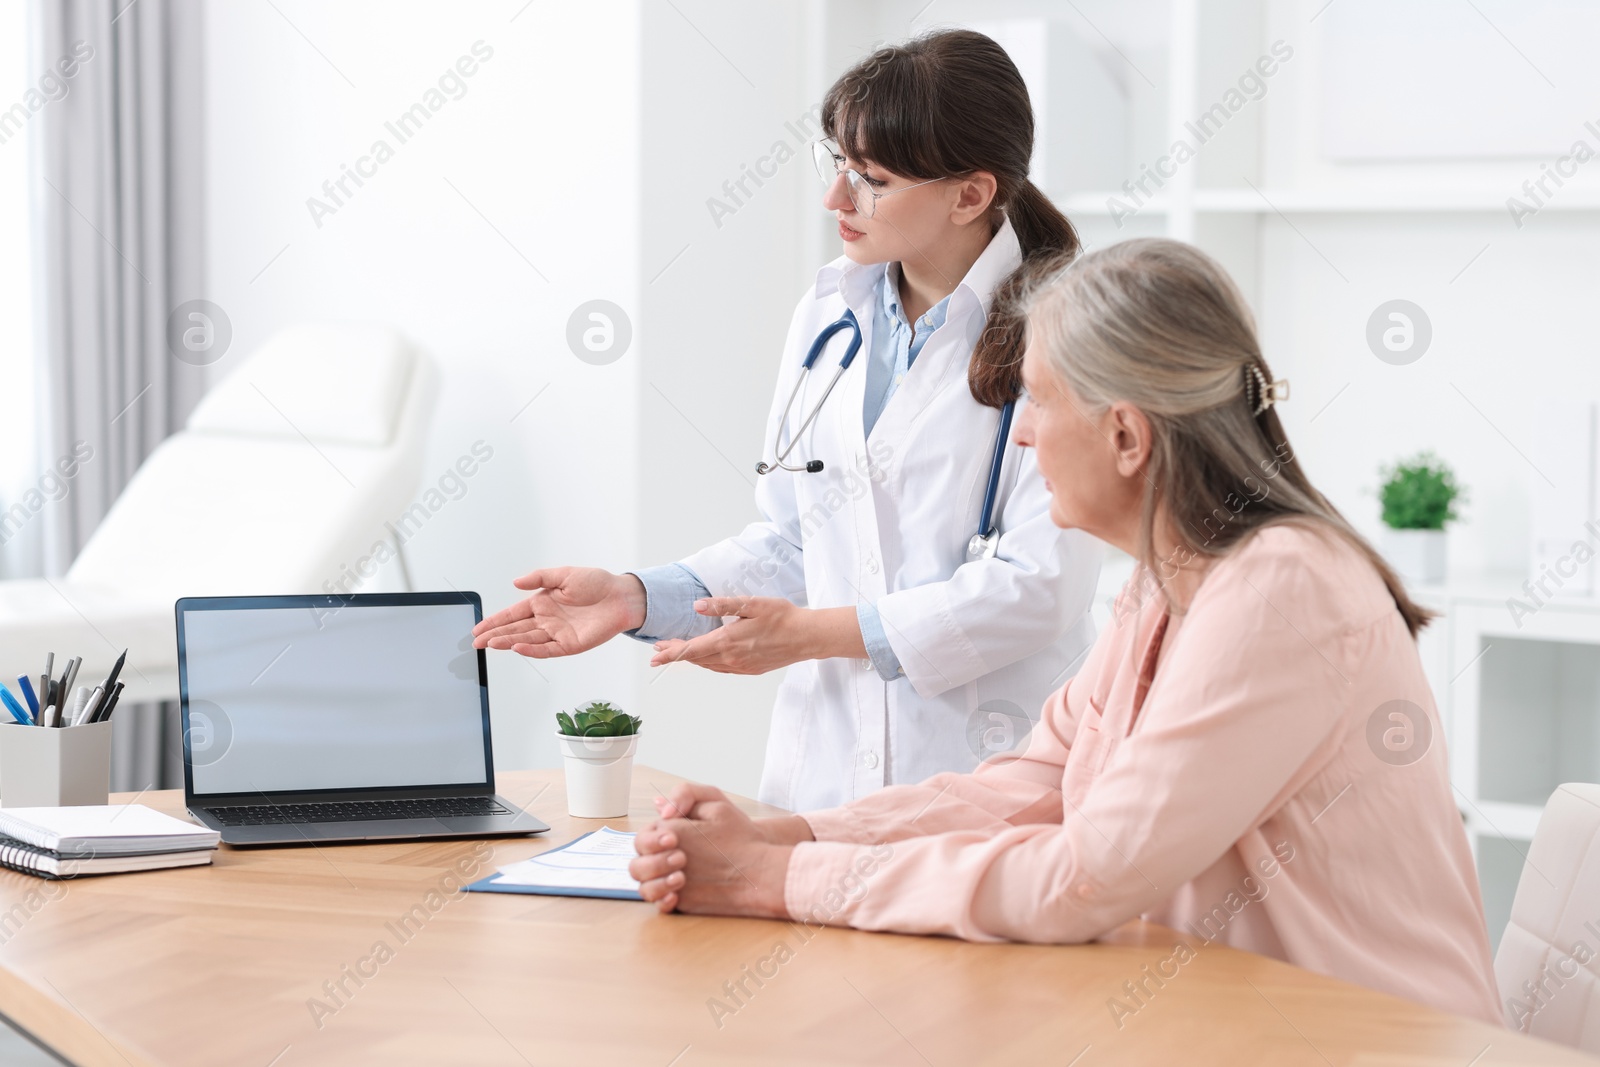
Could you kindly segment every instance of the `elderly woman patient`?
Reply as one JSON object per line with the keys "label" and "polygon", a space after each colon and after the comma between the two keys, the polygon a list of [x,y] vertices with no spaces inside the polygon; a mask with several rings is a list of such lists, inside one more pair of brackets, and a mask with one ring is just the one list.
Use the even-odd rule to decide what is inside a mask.
{"label": "elderly woman patient", "polygon": [[1192,943],[1216,941],[1498,1024],[1490,954],[1469,848],[1451,795],[1442,732],[1414,639],[1431,615],[1410,600],[1396,576],[1304,475],[1272,405],[1287,394],[1262,359],[1250,313],[1227,274],[1199,250],[1171,240],[1135,240],[1107,247],[1052,270],[1027,293],[1026,403],[1015,432],[1018,445],[1035,448],[1056,526],[1085,530],[1140,561],[1080,672],[1049,698],[1023,752],[991,759],[974,771],[885,789],[837,808],[752,821],[709,786],[683,786],[658,802],[663,818],[639,834],[632,872],[661,910],[803,919],[864,929],[1049,943],[1087,942],[1138,916],[1183,930]]}

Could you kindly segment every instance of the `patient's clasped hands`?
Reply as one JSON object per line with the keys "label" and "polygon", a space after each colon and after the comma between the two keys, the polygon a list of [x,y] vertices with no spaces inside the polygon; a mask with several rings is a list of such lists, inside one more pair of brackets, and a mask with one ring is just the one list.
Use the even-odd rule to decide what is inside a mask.
{"label": "patient's clasped hands", "polygon": [[641,883],[641,894],[663,912],[673,911],[786,919],[785,886],[793,845],[813,839],[808,824],[797,816],[751,819],[714,787],[684,783],[654,801],[662,818],[637,833],[634,846],[639,854],[630,864],[630,874]]}

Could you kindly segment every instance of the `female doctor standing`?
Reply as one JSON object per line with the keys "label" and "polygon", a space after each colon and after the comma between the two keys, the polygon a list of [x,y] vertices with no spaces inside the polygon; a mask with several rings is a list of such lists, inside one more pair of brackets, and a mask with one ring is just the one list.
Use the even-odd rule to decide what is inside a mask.
{"label": "female doctor standing", "polygon": [[719,672],[756,674],[788,666],[773,716],[759,799],[793,811],[835,806],[892,783],[917,782],[939,771],[969,771],[984,757],[1023,741],[1025,709],[1037,708],[1080,664],[1095,636],[1089,612],[1101,558],[1098,541],[1054,526],[1033,453],[1008,444],[1012,409],[1019,398],[1023,330],[1011,300],[1031,262],[1079,247],[1072,225],[1027,178],[1034,119],[1024,83],[1003,48],[975,31],[943,31],[878,51],[843,75],[825,96],[816,160],[845,250],[803,294],[791,322],[771,413],[756,495],[763,521],[678,563],[619,575],[595,568],[538,569],[514,583],[533,594],[478,626],[475,645],[542,658],[580,653],[621,633],[657,643],[653,666],[683,659]]}

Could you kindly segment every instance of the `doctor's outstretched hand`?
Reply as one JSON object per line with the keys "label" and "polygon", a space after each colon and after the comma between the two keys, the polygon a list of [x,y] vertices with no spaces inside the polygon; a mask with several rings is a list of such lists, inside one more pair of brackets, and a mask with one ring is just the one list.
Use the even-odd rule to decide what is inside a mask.
{"label": "doctor's outstretched hand", "polygon": [[706,634],[688,640],[672,639],[656,642],[651,666],[664,666],[683,660],[721,673],[761,674],[805,660],[838,657],[867,658],[857,611],[850,607],[819,609],[801,608],[783,597],[710,597],[695,601],[695,612],[705,616],[721,616],[724,624]]}
{"label": "doctor's outstretched hand", "polygon": [[644,589],[637,578],[629,574],[619,575],[599,568],[561,567],[537,570],[514,581],[516,588],[534,591],[528,598],[487,618],[473,629],[475,648],[508,649],[533,658],[550,658],[575,654],[594,648],[623,632],[643,624],[646,606]]}

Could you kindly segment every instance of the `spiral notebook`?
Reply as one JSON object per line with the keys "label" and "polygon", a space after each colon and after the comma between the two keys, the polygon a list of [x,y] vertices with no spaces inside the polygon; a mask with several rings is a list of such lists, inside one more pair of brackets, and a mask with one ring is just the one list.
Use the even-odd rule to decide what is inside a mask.
{"label": "spiral notebook", "polygon": [[496,874],[465,886],[466,891],[592,897],[612,899],[643,900],[638,884],[627,871],[628,864],[634,856],[634,833],[619,832],[604,827],[527,860],[501,868]]}
{"label": "spiral notebook", "polygon": [[189,849],[182,851],[124,855],[88,856],[81,854],[66,854],[42,848],[0,835],[0,867],[52,880],[104,874],[124,873],[211,864],[214,848]]}
{"label": "spiral notebook", "polygon": [[219,833],[135,803],[54,807],[22,807],[0,810],[0,867],[52,879],[210,864],[219,840]]}

